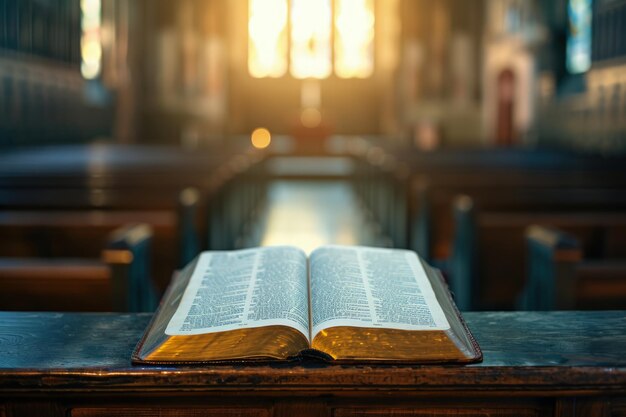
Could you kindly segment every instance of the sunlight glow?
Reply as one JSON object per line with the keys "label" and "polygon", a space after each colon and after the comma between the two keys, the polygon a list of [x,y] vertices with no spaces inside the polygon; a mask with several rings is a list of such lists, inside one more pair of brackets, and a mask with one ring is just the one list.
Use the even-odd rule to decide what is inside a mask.
{"label": "sunlight glow", "polygon": [[101,29],[101,0],[81,0],[81,27],[82,31],[81,42],[81,55],[82,59],[81,66],[81,73],[85,79],[95,79],[101,74],[102,58]]}
{"label": "sunlight glow", "polygon": [[334,71],[339,78],[366,78],[372,75],[374,68],[375,0],[248,0],[248,69],[251,76],[256,78],[273,77],[282,77],[289,71],[292,76],[299,79],[325,79],[333,72],[333,48],[334,50]]}
{"label": "sunlight glow", "polygon": [[249,9],[248,30],[249,36],[248,59],[248,67],[250,75],[257,78],[266,77],[281,77],[287,72],[287,50],[288,46],[287,31],[287,19],[288,13],[287,0],[249,0]]}
{"label": "sunlight glow", "polygon": [[302,125],[307,128],[313,128],[318,127],[321,123],[322,117],[321,113],[318,109],[314,108],[305,108],[301,113],[300,118]]}
{"label": "sunlight glow", "polygon": [[291,74],[296,78],[316,78],[320,79],[328,77],[332,73],[331,28],[331,0],[292,0],[291,5]]}
{"label": "sunlight glow", "polygon": [[374,65],[373,53],[374,37],[374,0],[335,0],[335,73],[342,78],[366,78],[372,74]]}

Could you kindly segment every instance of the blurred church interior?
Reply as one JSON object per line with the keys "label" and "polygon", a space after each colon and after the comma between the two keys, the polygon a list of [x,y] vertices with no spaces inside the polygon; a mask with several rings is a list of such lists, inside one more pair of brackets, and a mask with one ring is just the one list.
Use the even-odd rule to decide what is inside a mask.
{"label": "blurred church interior", "polygon": [[152,311],[174,273],[204,250],[227,250],[265,245],[296,245],[308,252],[323,244],[361,245],[412,249],[443,272],[461,310],[626,309],[626,1],[613,0],[0,0],[0,310],[89,311]]}

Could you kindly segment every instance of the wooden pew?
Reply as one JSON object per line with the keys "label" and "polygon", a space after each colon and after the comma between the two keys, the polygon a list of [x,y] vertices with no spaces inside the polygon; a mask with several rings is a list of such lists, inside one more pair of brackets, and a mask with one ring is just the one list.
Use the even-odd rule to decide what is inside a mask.
{"label": "wooden pew", "polygon": [[626,210],[626,173],[623,169],[624,161],[618,157],[613,159],[538,151],[510,150],[452,151],[426,153],[396,152],[397,160],[408,164],[412,170],[408,193],[409,197],[408,222],[411,236],[409,246],[430,260],[449,257],[454,233],[454,224],[451,212],[452,203],[457,195],[464,194],[470,196],[481,210],[500,211],[553,211],[562,213],[567,210],[590,211]]}
{"label": "wooden pew", "polygon": [[527,279],[519,301],[519,308],[523,310],[558,310],[581,309],[626,309],[626,259],[585,259],[582,243],[579,239],[562,231],[533,224],[525,231],[528,251],[528,268]]}
{"label": "wooden pew", "polygon": [[[531,187],[523,189],[504,187],[499,189],[471,190],[467,195],[471,196],[478,208],[483,211],[514,212],[563,213],[567,211],[617,211],[626,209],[619,196],[624,194],[624,189],[620,187],[602,191],[603,195],[590,196],[589,190],[577,188],[535,189]],[[431,230],[416,230],[417,239],[426,242],[427,251],[433,259],[447,257],[454,230],[449,208],[453,199],[449,194],[457,190],[431,190],[426,195],[426,201],[420,202],[420,212],[417,219],[418,224],[428,223]],[[425,211],[422,207],[429,207]]]}
{"label": "wooden pew", "polygon": [[239,156],[230,160],[216,171],[206,192],[211,196],[207,201],[206,207],[202,209],[206,219],[205,237],[206,247],[212,250],[231,250],[241,247],[243,237],[248,235],[250,228],[254,223],[260,213],[265,200],[269,178],[266,167],[259,155],[251,154],[245,157]]}
{"label": "wooden pew", "polygon": [[353,182],[356,192],[363,204],[363,208],[368,215],[368,220],[379,226],[381,235],[387,236],[391,246],[402,248],[409,247],[408,242],[410,233],[408,220],[410,171],[407,164],[397,159],[396,156],[370,141],[363,138],[356,138],[348,149],[356,167]]}
{"label": "wooden pew", "polygon": [[407,149],[394,149],[374,138],[360,138],[353,141],[353,146],[348,146],[357,162],[355,186],[365,206],[372,214],[371,218],[380,224],[383,231],[391,237],[395,247],[407,247],[417,251],[421,256],[430,261],[450,258],[454,234],[454,222],[451,208],[454,200],[459,194],[469,195],[480,210],[499,211],[530,211],[545,212],[626,210],[626,172],[622,168],[625,162],[622,158],[607,158],[542,151],[493,149],[483,150],[420,152]]}
{"label": "wooden pew", "polygon": [[[166,287],[173,269],[182,267],[200,250],[207,248],[220,249],[231,249],[251,222],[254,210],[260,202],[265,191],[262,185],[261,165],[262,153],[230,147],[189,152],[167,147],[118,146],[104,145],[78,147],[57,147],[46,150],[14,151],[0,156],[0,209],[6,213],[4,221],[0,213],[0,227],[9,227],[17,221],[23,223],[26,216],[39,217],[33,223],[45,223],[36,237],[41,243],[39,248],[13,246],[9,251],[30,251],[33,256],[47,255],[45,251],[56,256],[68,256],[67,252],[58,254],[59,248],[44,243],[65,239],[64,247],[73,255],[96,257],[103,232],[127,222],[139,221],[151,223],[154,231],[154,268],[156,280],[160,291]],[[193,210],[184,209],[181,202],[193,202]],[[217,237],[209,241],[197,237],[210,234]],[[193,199],[185,190],[191,187],[195,189]],[[53,211],[52,220],[45,213]],[[37,229],[22,223],[23,228]],[[183,241],[188,247],[177,246]],[[66,224],[57,228],[54,223]],[[195,218],[186,219],[190,214]]]}
{"label": "wooden pew", "polygon": [[[452,217],[450,208],[455,195],[465,194],[471,197],[479,210],[504,213],[534,212],[549,215],[550,211],[560,215],[568,211],[581,212],[626,211],[624,198],[626,187],[607,188],[599,190],[575,187],[556,187],[544,188],[538,184],[534,186],[529,185],[523,188],[509,187],[479,187],[471,189],[460,187],[456,188],[440,188],[424,185],[414,193],[415,214],[412,241],[412,247],[430,259],[444,258],[448,256],[454,233]],[[460,192],[461,188],[468,192]]]}
{"label": "wooden pew", "polygon": [[200,251],[199,236],[202,226],[198,207],[201,199],[198,190],[190,187],[181,192],[176,210],[102,210],[98,209],[50,210],[22,210],[0,211],[0,233],[4,238],[0,243],[0,256],[8,257],[81,258],[96,258],[107,240],[107,236],[115,229],[130,223],[146,223],[152,228],[152,248],[159,258],[151,260],[153,269],[156,273],[156,285],[161,290],[166,286],[172,270],[184,266]]}
{"label": "wooden pew", "polygon": [[0,209],[78,209],[88,208],[106,210],[159,210],[175,208],[179,192],[188,187],[195,187],[203,194],[214,190],[216,183],[226,184],[228,180],[256,165],[262,160],[262,154],[249,149],[235,149],[225,146],[195,151],[186,151],[174,147],[152,146],[85,145],[77,146],[51,147],[42,149],[13,150],[0,155]]}
{"label": "wooden pew", "polygon": [[452,291],[455,293],[457,305],[463,310],[509,310],[515,308],[516,300],[523,287],[525,279],[525,242],[524,235],[526,228],[535,223],[545,224],[564,229],[580,237],[583,247],[594,256],[626,257],[626,213],[618,212],[582,212],[494,211],[480,210],[469,196],[458,196],[453,207],[453,215],[455,219],[455,235],[450,257],[444,261],[434,262],[446,271]]}
{"label": "wooden pew", "polygon": [[0,310],[53,311],[124,311],[137,312],[154,310],[158,300],[150,275],[150,247],[152,232],[147,224],[136,224],[117,229],[110,235],[108,243],[102,251],[100,259],[53,259],[31,258],[0,258]]}
{"label": "wooden pew", "polygon": [[[516,151],[499,151],[441,152],[413,154],[409,152],[389,150],[379,144],[365,142],[353,152],[358,164],[355,186],[373,217],[392,238],[395,247],[403,247],[403,235],[392,231],[403,224],[408,235],[408,246],[429,261],[444,270],[461,309],[515,309],[515,300],[524,283],[524,229],[534,222],[546,222],[584,235],[584,244],[590,253],[621,255],[626,250],[626,220],[626,176],[620,160],[542,152]],[[406,191],[393,196],[388,192],[404,182]],[[403,182],[401,172],[407,166],[411,167],[411,178]]]}

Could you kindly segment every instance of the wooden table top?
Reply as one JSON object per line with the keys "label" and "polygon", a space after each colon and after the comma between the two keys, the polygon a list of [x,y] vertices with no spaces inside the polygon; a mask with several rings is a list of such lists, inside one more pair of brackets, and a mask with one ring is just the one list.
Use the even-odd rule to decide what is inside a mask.
{"label": "wooden table top", "polygon": [[461,366],[371,366],[342,366],[316,362],[247,366],[224,365],[187,367],[133,366],[130,362],[131,352],[149,321],[151,314],[63,313],[22,313],[0,312],[0,393],[40,391],[157,391],[281,390],[306,390],[310,392],[333,392],[344,389],[441,391],[465,388],[469,391],[496,390],[599,392],[626,392],[626,311],[610,312],[492,312],[464,313],[465,319],[485,354],[483,363]]}

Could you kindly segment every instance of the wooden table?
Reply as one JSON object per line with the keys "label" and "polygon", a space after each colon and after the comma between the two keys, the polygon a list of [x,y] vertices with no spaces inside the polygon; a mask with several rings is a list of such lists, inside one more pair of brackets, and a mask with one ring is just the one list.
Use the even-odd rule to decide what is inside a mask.
{"label": "wooden table", "polygon": [[483,313],[464,314],[484,353],[484,363],[464,366],[336,366],[315,362],[298,365],[279,364],[268,366],[134,367],[129,360],[132,349],[150,319],[150,315],[104,314],[0,313],[0,416],[192,416],[421,416],[601,416],[626,417],[626,312]]}

